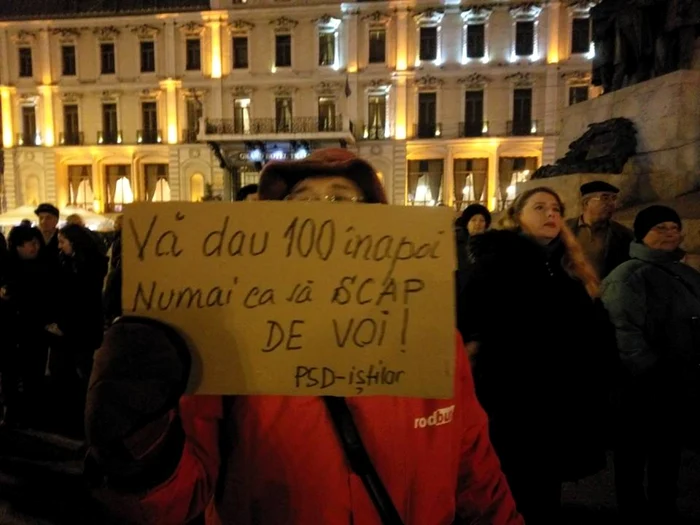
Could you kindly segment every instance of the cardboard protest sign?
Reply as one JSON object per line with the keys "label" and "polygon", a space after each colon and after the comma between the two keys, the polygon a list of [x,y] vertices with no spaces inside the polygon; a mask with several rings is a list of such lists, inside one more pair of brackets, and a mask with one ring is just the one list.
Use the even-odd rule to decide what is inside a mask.
{"label": "cardboard protest sign", "polygon": [[125,315],[137,314],[174,324],[189,339],[196,365],[191,378],[190,391],[202,394],[383,395],[443,398],[452,396],[455,355],[455,331],[453,274],[455,259],[451,210],[377,205],[284,202],[174,203],[136,203],[126,208],[123,235],[123,305]]}

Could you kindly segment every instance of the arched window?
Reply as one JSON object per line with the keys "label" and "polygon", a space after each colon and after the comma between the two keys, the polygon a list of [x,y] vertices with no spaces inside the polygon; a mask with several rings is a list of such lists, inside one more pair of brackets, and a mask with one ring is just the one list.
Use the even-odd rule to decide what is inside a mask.
{"label": "arched window", "polygon": [[205,192],[205,186],[204,177],[201,173],[197,173],[192,175],[190,179],[190,197],[192,202],[201,202]]}

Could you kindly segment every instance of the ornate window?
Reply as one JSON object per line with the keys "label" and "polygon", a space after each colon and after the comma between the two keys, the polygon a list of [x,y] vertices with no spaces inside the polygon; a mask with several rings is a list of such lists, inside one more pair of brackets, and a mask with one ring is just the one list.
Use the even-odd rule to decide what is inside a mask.
{"label": "ornate window", "polygon": [[340,64],[339,57],[339,50],[338,39],[341,20],[328,15],[324,15],[315,21],[318,28],[318,65],[338,69]]}
{"label": "ornate window", "polygon": [[510,9],[510,13],[513,20],[513,36],[510,60],[516,62],[518,59],[527,58],[533,61],[539,60],[538,37],[538,18],[542,10],[541,6],[534,4],[524,4],[515,6]]}
{"label": "ornate window", "polygon": [[442,41],[441,30],[441,23],[444,16],[444,10],[429,9],[414,16],[418,29],[417,42],[418,40],[418,50],[417,65],[421,62],[432,62],[437,65],[442,64],[442,58],[441,45]]}
{"label": "ornate window", "polygon": [[487,34],[488,21],[492,12],[491,8],[483,7],[473,7],[462,12],[461,15],[463,21],[462,48],[462,64],[466,64],[474,60],[478,60],[484,63],[489,61]]}
{"label": "ornate window", "polygon": [[387,48],[387,37],[388,25],[391,19],[390,16],[380,11],[376,11],[362,17],[363,20],[367,21],[368,27],[368,64],[383,64],[386,62]]}
{"label": "ornate window", "polygon": [[232,69],[237,70],[244,70],[249,68],[249,32],[256,26],[252,23],[244,20],[239,19],[231,22],[228,27],[231,38]]}
{"label": "ornate window", "polygon": [[274,47],[275,53],[273,70],[280,67],[292,67],[293,53],[293,42],[292,35],[294,28],[298,25],[298,21],[283,16],[270,22],[274,29]]}

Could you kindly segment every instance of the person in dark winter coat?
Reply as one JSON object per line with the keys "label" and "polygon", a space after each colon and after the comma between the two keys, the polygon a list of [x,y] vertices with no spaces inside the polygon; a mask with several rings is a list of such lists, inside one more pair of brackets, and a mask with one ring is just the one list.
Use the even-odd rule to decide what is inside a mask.
{"label": "person in dark winter coat", "polygon": [[42,203],[36,208],[35,213],[38,219],[39,229],[42,234],[44,242],[44,258],[53,268],[58,268],[59,263],[58,231],[57,227],[59,219],[59,210],[53,205],[49,203]]}
{"label": "person in dark winter coat", "polygon": [[59,231],[58,240],[61,251],[60,291],[61,307],[58,312],[57,321],[49,330],[57,339],[56,346],[60,348],[58,358],[54,360],[56,373],[66,385],[65,390],[73,393],[68,403],[71,410],[75,407],[66,418],[67,423],[75,425],[68,430],[80,432],[82,428],[82,416],[89,377],[92,367],[93,355],[102,342],[104,323],[102,303],[102,287],[107,271],[108,261],[88,230],[78,225],[66,225]]}
{"label": "person in dark winter coat", "polygon": [[580,186],[582,214],[578,217],[567,220],[567,224],[574,234],[581,245],[588,260],[594,268],[601,280],[622,263],[629,259],[629,246],[633,239],[632,231],[616,221],[612,220],[616,207],[617,198],[620,190],[616,187],[603,181],[592,181]]}
{"label": "person in dark winter coat", "polygon": [[[429,525],[484,522],[493,525],[522,525],[523,520],[516,510],[488,437],[486,418],[474,395],[469,365],[459,337],[455,337],[455,398],[438,400],[381,396],[347,398],[347,403],[371,459],[389,495],[375,505],[359,476],[351,471],[327,404],[321,397],[272,396],[184,396],[176,403],[187,382],[186,346],[180,337],[160,324],[126,317],[116,322],[107,332],[103,347],[97,352],[85,422],[89,447],[85,471],[97,473],[103,500],[127,523],[156,524],[185,524],[206,509],[206,524],[260,525],[346,525],[350,522],[365,525],[389,523],[375,507],[396,507],[399,520],[407,525]],[[260,200],[329,201],[352,207],[356,203],[386,204],[385,194],[374,168],[344,148],[320,149],[303,161],[269,162],[261,173]],[[414,430],[415,416],[434,413],[440,406],[459,415],[444,423]],[[128,395],[146,389],[154,395]]]}
{"label": "person in dark winter coat", "polygon": [[477,396],[489,416],[491,436],[518,507],[529,525],[558,523],[561,483],[580,479],[605,467],[604,415],[609,393],[606,386],[615,368],[614,333],[598,297],[598,281],[575,238],[563,223],[564,207],[558,195],[548,188],[536,188],[519,195],[501,224],[504,230],[494,230],[470,239],[465,286],[458,306],[458,323],[465,342],[476,353],[472,355]]}
{"label": "person in dark winter coat", "polygon": [[480,204],[471,204],[465,209],[461,215],[455,222],[458,252],[458,268],[464,268],[466,262],[467,242],[471,236],[483,233],[489,229],[492,221],[491,215],[488,209],[484,206]]}
{"label": "person in dark winter coat", "polygon": [[115,222],[115,233],[111,248],[109,264],[109,270],[106,281],[103,296],[105,318],[107,325],[122,314],[122,301],[121,297],[122,277],[122,233],[123,217],[121,214]]}
{"label": "person in dark winter coat", "polygon": [[[61,298],[64,303],[57,325],[60,331],[77,354],[86,354],[78,358],[80,362],[84,357],[91,363],[91,355],[100,345],[102,340],[103,322],[101,293],[103,281],[107,272],[108,261],[87,230],[79,225],[67,225],[61,229],[58,236],[62,262],[61,281]],[[83,363],[87,367],[82,370],[87,379],[90,367]]]}
{"label": "person in dark winter coat", "polygon": [[468,243],[471,236],[477,235],[483,233],[489,229],[492,221],[491,215],[488,209],[484,206],[480,204],[471,204],[464,210],[462,214],[455,222],[455,228],[457,259],[458,264],[455,281],[458,295],[462,289],[464,284],[464,271],[467,266],[467,261]]}
{"label": "person in dark winter coat", "polygon": [[[679,248],[682,238],[682,225],[680,217],[673,209],[662,206],[651,206],[639,212],[634,223],[635,242],[630,247],[631,260],[621,265],[604,280],[601,295],[616,327],[619,350],[625,372],[620,393],[617,442],[615,449],[615,477],[618,505],[627,523],[657,523],[672,524],[677,518],[676,504],[683,434],[700,438],[697,414],[700,408],[700,279],[700,273],[681,262],[684,252]],[[648,490],[644,490],[645,466],[648,478]]]}
{"label": "person in dark winter coat", "polygon": [[[43,257],[43,237],[39,230],[30,226],[19,226],[12,229],[9,236],[9,252],[0,293],[3,305],[2,313],[3,335],[2,365],[3,371],[3,391],[7,408],[5,422],[9,424],[26,424],[33,427],[41,418],[41,397],[48,352],[48,338],[44,328],[53,321],[56,300],[54,275],[49,270],[50,262]],[[20,380],[23,385],[23,393],[18,388]]]}

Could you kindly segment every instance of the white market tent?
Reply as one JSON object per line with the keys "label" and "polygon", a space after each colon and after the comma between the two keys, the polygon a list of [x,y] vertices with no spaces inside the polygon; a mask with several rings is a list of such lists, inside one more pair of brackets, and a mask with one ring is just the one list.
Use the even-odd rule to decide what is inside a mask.
{"label": "white market tent", "polygon": [[[69,215],[75,214],[79,215],[83,220],[89,229],[103,231],[109,231],[114,229],[114,222],[110,219],[102,215],[74,206],[67,206],[60,210],[59,222],[64,223]],[[35,223],[37,218],[34,212],[36,206],[21,206],[0,215],[0,227],[10,227],[20,224],[22,220],[26,219]]]}

